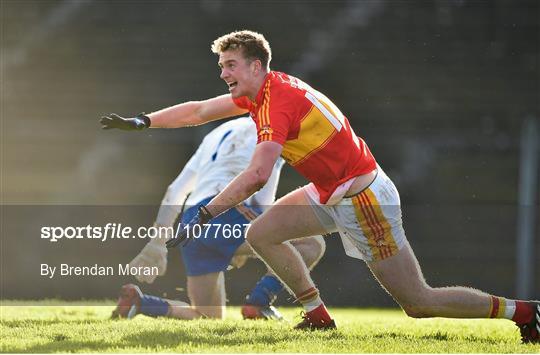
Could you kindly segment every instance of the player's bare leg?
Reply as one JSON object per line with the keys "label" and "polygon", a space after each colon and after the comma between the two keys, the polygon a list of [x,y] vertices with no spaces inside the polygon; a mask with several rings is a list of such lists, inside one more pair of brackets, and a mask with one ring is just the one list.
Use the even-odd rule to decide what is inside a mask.
{"label": "player's bare leg", "polygon": [[426,282],[423,276],[418,262],[408,242],[398,254],[383,260],[367,263],[371,270],[380,283],[393,297],[408,315],[415,318],[434,317],[459,318],[504,318],[513,320],[519,327],[524,342],[538,342],[540,329],[540,303],[515,300],[510,300],[500,297],[493,296],[475,289],[464,287],[454,287],[432,288]]}
{"label": "player's bare leg", "polygon": [[291,244],[286,242],[293,239],[322,234],[326,233],[326,231],[311,208],[303,190],[297,189],[280,199],[269,209],[254,221],[247,233],[247,241],[254,250],[274,273],[289,289],[303,306],[306,311],[305,321],[299,324],[299,328],[334,328],[335,324],[329,315],[309,274],[309,270],[298,252]]}
{"label": "player's bare leg", "polygon": [[196,276],[187,276],[187,288],[188,294],[191,304],[180,301],[167,299],[169,306],[167,317],[189,320],[205,317],[210,318],[222,319],[225,315],[225,289],[223,272],[219,272]]}
{"label": "player's bare leg", "polygon": [[225,295],[224,272],[218,272],[195,276],[187,276],[187,290],[191,305],[196,312],[208,318],[224,319],[225,313]]}
{"label": "player's bare leg", "polygon": [[182,301],[167,299],[166,300],[169,304],[169,310],[165,317],[188,320],[196,319],[204,317],[204,316],[188,303]]}
{"label": "player's bare leg", "polygon": [[[324,239],[321,235],[313,236],[289,241],[299,253],[302,259],[310,271],[314,268],[322,257],[326,249],[326,245]],[[233,260],[231,263],[234,267],[239,268],[243,266],[247,258],[256,258],[257,256],[249,245],[248,243],[243,243],[237,250],[234,255]],[[268,273],[272,273],[270,269]]]}
{"label": "player's bare leg", "polygon": [[326,249],[326,245],[324,239],[320,234],[316,236],[308,237],[300,239],[295,239],[290,242],[295,248],[298,251],[309,270],[312,270],[318,263],[324,254]]}
{"label": "player's bare leg", "polygon": [[[242,307],[241,312],[244,319],[271,319],[280,320],[284,318],[280,313],[272,304],[276,299],[279,293],[283,292],[284,286],[269,268],[267,274],[262,277],[256,284],[246,298],[245,304]],[[309,270],[312,270],[324,254],[326,247],[323,236],[318,236],[308,237],[301,239],[297,239],[290,242],[299,253]],[[236,266],[244,260],[241,258],[252,257],[257,257],[247,243],[244,243],[237,251],[230,265]]]}
{"label": "player's bare leg", "polygon": [[256,219],[249,228],[246,239],[253,249],[270,268],[287,286],[295,295],[315,286],[309,275],[309,271],[297,250],[289,243],[284,243],[293,239],[323,234],[325,231],[310,206],[302,190],[298,189],[281,198],[271,207]]}
{"label": "player's bare leg", "polygon": [[208,318],[223,319],[225,315],[225,289],[223,272],[218,272],[195,276],[187,276],[187,288],[188,294],[191,304],[176,300],[164,299],[168,304],[168,312],[164,316],[172,318],[188,320],[203,318]]}
{"label": "player's bare leg", "polygon": [[225,292],[223,272],[219,272],[196,276],[188,276],[188,286],[187,284],[188,295],[191,301],[191,305],[185,302],[163,298],[142,293],[139,287],[132,284],[124,285],[121,289],[117,306],[112,315],[113,318],[132,318],[138,314],[142,314],[153,317],[166,317],[189,320],[205,317],[221,319],[224,317],[225,301]]}
{"label": "player's bare leg", "polygon": [[490,310],[490,295],[471,288],[459,287],[432,288],[426,283],[417,260],[408,242],[396,255],[386,259],[368,263],[371,270],[381,284],[393,297],[409,316],[417,318],[428,317],[473,318],[482,318],[487,316]]}

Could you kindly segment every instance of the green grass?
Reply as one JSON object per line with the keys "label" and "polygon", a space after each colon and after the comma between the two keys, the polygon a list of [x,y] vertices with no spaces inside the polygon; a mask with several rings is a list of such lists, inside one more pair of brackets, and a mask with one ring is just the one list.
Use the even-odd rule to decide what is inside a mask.
{"label": "green grass", "polygon": [[290,328],[298,318],[299,308],[281,309],[289,322],[254,321],[241,321],[238,308],[229,308],[226,321],[209,320],[183,321],[168,319],[154,319],[139,315],[133,320],[108,320],[112,308],[104,302],[93,302],[80,307],[55,301],[35,303],[16,303],[2,301],[0,326],[0,351],[13,353],[89,352],[94,353],[135,352],[226,353],[268,353],[272,352],[289,353],[540,353],[540,345],[521,345],[518,330],[509,320],[482,320],[410,319],[398,310],[360,309],[330,309],[338,325],[338,331],[318,332],[295,331]]}

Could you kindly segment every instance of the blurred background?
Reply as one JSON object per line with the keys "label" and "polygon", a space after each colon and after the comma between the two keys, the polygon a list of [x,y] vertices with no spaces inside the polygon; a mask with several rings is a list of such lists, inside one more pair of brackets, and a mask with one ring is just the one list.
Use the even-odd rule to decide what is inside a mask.
{"label": "blurred background", "polygon": [[[1,254],[2,298],[32,299],[58,297],[64,299],[114,298],[120,285],[130,278],[67,277],[50,280],[39,275],[39,264],[67,262],[83,264],[128,262],[146,242],[141,240],[107,242],[69,241],[53,244],[38,238],[43,225],[81,225],[119,221],[134,225],[151,225],[164,191],[215,124],[187,129],[136,132],[102,131],[98,122],[100,116],[111,111],[126,116],[152,111],[184,101],[202,99],[228,92],[220,78],[216,56],[209,51],[213,39],[232,30],[249,29],[264,33],[273,49],[272,68],[301,78],[333,100],[348,117],[357,134],[365,139],[379,162],[398,187],[402,200],[405,230],[430,284],[438,286],[459,284],[510,297],[540,297],[540,251],[538,153],[540,106],[540,3],[534,0],[306,1],[99,1],[1,0]],[[338,237],[327,238],[327,253],[313,274],[328,304],[335,306],[388,306],[395,305],[375,281],[363,263],[345,256]],[[264,269],[259,261],[250,261],[247,266],[226,275],[230,303],[238,305]],[[185,278],[178,254],[171,252],[168,274],[143,290],[185,299]],[[291,169],[283,170],[278,196],[306,182]],[[279,301],[288,305],[286,296]]]}

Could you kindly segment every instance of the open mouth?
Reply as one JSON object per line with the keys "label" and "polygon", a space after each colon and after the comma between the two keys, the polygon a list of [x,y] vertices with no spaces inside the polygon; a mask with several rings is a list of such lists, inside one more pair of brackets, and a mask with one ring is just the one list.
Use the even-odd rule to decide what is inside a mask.
{"label": "open mouth", "polygon": [[229,87],[229,91],[233,90],[237,85],[239,83],[235,82],[230,82],[232,83],[227,83]]}

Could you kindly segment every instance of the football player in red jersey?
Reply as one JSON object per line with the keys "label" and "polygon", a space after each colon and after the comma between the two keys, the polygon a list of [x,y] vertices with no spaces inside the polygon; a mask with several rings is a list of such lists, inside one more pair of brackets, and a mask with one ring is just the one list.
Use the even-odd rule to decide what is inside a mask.
{"label": "football player in red jersey", "polygon": [[[206,100],[182,103],[150,114],[126,119],[110,116],[102,118],[103,128],[140,129],[151,127],[173,128],[196,125],[249,112],[257,125],[258,143],[250,165],[229,184],[222,192],[209,202],[187,226],[186,230],[204,223],[243,201],[264,186],[279,155],[312,183],[284,196],[254,221],[247,234],[248,243],[286,285],[305,309],[304,320],[295,327],[299,329],[322,329],[335,328],[335,324],[324,305],[304,263],[287,241],[314,235],[338,231],[348,255],[363,259],[380,283],[411,317],[496,318],[512,319],[520,328],[523,342],[539,342],[540,302],[512,300],[490,295],[471,288],[461,287],[432,288],[426,283],[416,258],[403,232],[399,195],[393,183],[376,162],[364,141],[356,136],[347,119],[328,98],[300,80],[286,74],[270,70],[271,49],[263,35],[250,31],[237,31],[214,40],[212,51],[219,55],[220,76],[228,86],[230,93]],[[173,246],[185,240],[187,234],[179,234],[167,244]]]}

